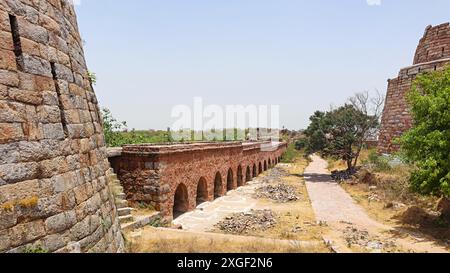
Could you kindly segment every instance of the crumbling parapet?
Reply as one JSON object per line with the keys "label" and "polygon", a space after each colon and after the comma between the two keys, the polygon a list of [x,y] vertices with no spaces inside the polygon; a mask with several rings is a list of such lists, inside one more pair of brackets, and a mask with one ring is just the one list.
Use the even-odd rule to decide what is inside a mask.
{"label": "crumbling parapet", "polygon": [[423,37],[420,41],[415,54],[413,65],[409,67],[401,69],[397,78],[389,80],[385,106],[382,118],[378,149],[380,153],[389,154],[398,151],[399,147],[395,140],[412,127],[412,120],[406,98],[407,93],[411,88],[414,81],[418,74],[428,72],[439,70],[450,64],[450,24],[446,23],[434,27],[430,26],[427,27]]}

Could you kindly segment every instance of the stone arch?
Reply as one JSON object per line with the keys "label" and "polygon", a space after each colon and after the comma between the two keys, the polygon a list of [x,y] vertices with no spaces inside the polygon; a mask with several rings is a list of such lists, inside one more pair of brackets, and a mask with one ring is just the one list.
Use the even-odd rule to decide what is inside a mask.
{"label": "stone arch", "polygon": [[257,177],[258,173],[257,172],[257,167],[255,163],[253,166],[253,173],[252,174],[253,178]]}
{"label": "stone arch", "polygon": [[246,180],[244,181],[248,182],[252,180],[252,174],[250,166],[247,166],[246,173]]}
{"label": "stone arch", "polygon": [[214,181],[214,197],[215,199],[221,197],[223,194],[222,181],[222,177],[220,173],[221,172],[217,172]]}
{"label": "stone arch", "polygon": [[227,176],[227,191],[233,190],[234,188],[234,175],[232,170],[231,167],[228,171]]}
{"label": "stone arch", "polygon": [[263,168],[264,166],[264,171],[267,171],[268,169],[267,161],[265,159],[264,161],[263,165],[264,163]]}
{"label": "stone arch", "polygon": [[197,186],[197,190],[196,203],[197,206],[207,201],[208,201],[208,196],[207,183],[206,179],[202,177],[199,181]]}
{"label": "stone arch", "polygon": [[269,157],[268,162],[268,167],[271,168],[272,166],[272,161]]}
{"label": "stone arch", "polygon": [[262,162],[259,162],[259,165],[258,174],[260,174],[264,171],[263,170]]}
{"label": "stone arch", "polygon": [[239,164],[237,171],[237,186],[240,187],[244,185],[244,181],[243,174],[242,166],[240,165]]}
{"label": "stone arch", "polygon": [[188,211],[189,209],[188,189],[187,188],[182,182],[181,184],[179,184],[176,190],[174,195],[173,212],[173,217],[175,218]]}

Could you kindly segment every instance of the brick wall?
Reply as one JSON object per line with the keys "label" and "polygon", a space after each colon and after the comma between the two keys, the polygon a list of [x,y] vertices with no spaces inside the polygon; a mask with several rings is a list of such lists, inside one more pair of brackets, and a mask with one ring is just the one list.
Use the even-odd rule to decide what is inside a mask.
{"label": "brick wall", "polygon": [[382,118],[378,149],[379,153],[392,153],[398,151],[399,147],[394,140],[399,137],[412,126],[412,121],[406,97],[407,92],[411,89],[413,82],[419,73],[435,71],[441,69],[450,63],[450,24],[446,23],[435,27],[427,26],[424,36],[420,41],[414,59],[414,66],[401,69],[397,78],[389,80],[385,107]]}
{"label": "brick wall", "polygon": [[[160,146],[150,145],[124,146],[121,156],[110,159],[117,173],[129,201],[136,202],[144,202],[151,205],[163,213],[166,218],[171,219],[173,211],[177,189],[181,186],[186,192],[186,201],[183,205],[187,212],[198,206],[197,198],[201,192],[205,200],[210,201],[219,195],[225,195],[228,190],[235,189],[253,177],[253,170],[256,166],[256,175],[260,173],[259,164],[264,171],[279,161],[286,148],[286,143],[273,143],[273,149],[265,149],[269,143],[250,143],[232,142],[230,143],[213,143],[187,144]],[[203,189],[199,188],[200,181],[206,182],[206,194],[203,195]],[[221,184],[219,188],[215,187],[216,178],[220,178]],[[251,177],[247,177],[247,168],[249,168]]]}

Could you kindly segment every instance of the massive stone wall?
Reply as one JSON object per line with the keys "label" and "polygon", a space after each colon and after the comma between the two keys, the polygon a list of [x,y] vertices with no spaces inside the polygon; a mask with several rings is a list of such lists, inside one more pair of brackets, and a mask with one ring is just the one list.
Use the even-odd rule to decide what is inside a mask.
{"label": "massive stone wall", "polygon": [[171,219],[174,213],[190,211],[198,206],[201,202],[213,200],[218,197],[225,195],[227,191],[237,188],[279,162],[287,147],[287,143],[255,142],[244,143],[238,142],[228,143],[207,143],[168,145],[139,145],[125,146],[120,156],[110,158],[112,165],[117,173],[129,201],[134,202],[144,202],[151,205],[161,212],[166,218]]}
{"label": "massive stone wall", "polygon": [[0,252],[19,252],[41,248],[50,252],[117,252],[123,250],[123,242],[112,194],[108,186],[111,173],[107,156],[96,97],[90,84],[73,5],[67,0],[0,0]]}
{"label": "massive stone wall", "polygon": [[380,153],[391,153],[397,151],[399,146],[394,143],[395,139],[412,127],[412,121],[408,105],[406,99],[406,93],[411,89],[413,82],[419,73],[434,71],[442,68],[450,63],[450,24],[447,23],[432,27],[432,26],[427,27],[423,37],[420,41],[415,54],[413,66],[401,69],[397,78],[389,80],[385,108],[383,114],[378,149]]}

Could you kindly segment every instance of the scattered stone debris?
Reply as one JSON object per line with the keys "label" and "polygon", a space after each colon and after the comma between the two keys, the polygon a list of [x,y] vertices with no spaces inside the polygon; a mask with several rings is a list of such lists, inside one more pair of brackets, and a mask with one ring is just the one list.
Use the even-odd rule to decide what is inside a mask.
{"label": "scattered stone debris", "polygon": [[332,179],[336,181],[337,182],[343,182],[343,181],[351,179],[356,173],[357,175],[358,169],[356,168],[354,168],[350,170],[338,171],[333,171],[331,175]]}
{"label": "scattered stone debris", "polygon": [[272,228],[276,223],[276,218],[274,213],[270,210],[250,210],[252,211],[241,213],[237,213],[225,218],[226,219],[215,225],[216,228],[227,233],[236,234],[246,234],[252,231],[266,230]]}
{"label": "scattered stone debris", "polygon": [[378,194],[374,193],[371,193],[368,198],[368,201],[371,202],[380,202],[381,200],[381,199]]}
{"label": "scattered stone debris", "polygon": [[402,203],[394,202],[390,202],[386,204],[385,205],[385,209],[401,210],[402,209],[406,208],[406,205]]}
{"label": "scattered stone debris", "polygon": [[285,203],[289,202],[296,201],[299,199],[296,195],[296,191],[294,187],[284,184],[279,184],[275,185],[269,185],[263,186],[257,189],[255,195],[255,197],[259,199],[266,198],[272,200],[276,202]]}
{"label": "scattered stone debris", "polygon": [[380,251],[384,250],[387,251],[395,247],[395,243],[391,241],[382,241],[377,237],[372,237],[367,230],[361,230],[353,226],[347,226],[344,232],[344,237],[349,247],[356,246],[360,247],[365,248],[370,251]]}

